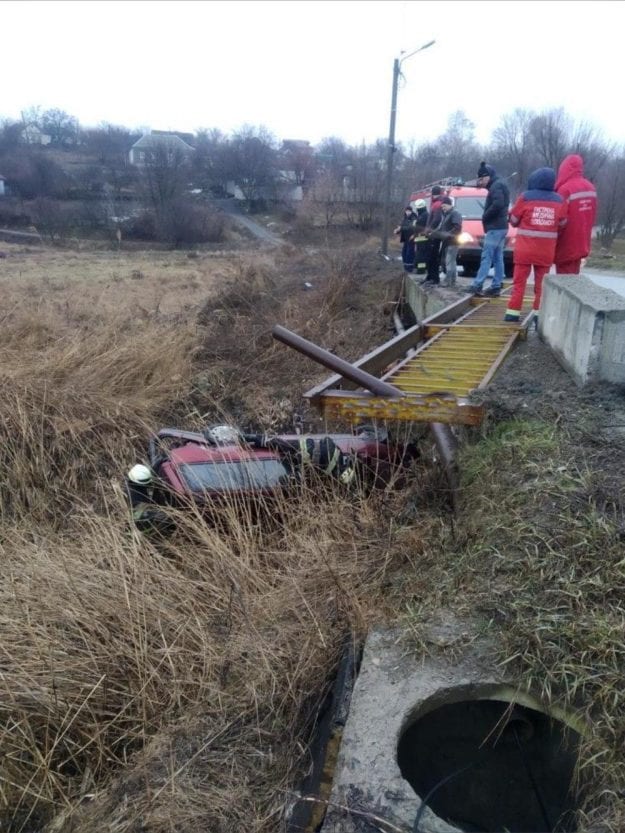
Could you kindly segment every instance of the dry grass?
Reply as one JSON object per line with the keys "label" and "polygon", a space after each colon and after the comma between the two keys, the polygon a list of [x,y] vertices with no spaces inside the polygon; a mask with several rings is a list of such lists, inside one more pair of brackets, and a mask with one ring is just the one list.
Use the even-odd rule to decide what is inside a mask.
{"label": "dry grass", "polygon": [[[14,633],[3,658],[1,724],[3,804],[12,829],[29,829],[28,824],[62,812],[101,787],[110,773],[129,766],[122,783],[129,799],[120,804],[115,787],[74,823],[79,830],[123,830],[240,829],[272,830],[269,820],[281,810],[302,752],[300,747],[344,638],[361,629],[389,564],[388,542],[381,542],[372,503],[366,501],[349,509],[342,501],[322,499],[306,510],[284,511],[284,523],[266,533],[240,518],[231,537],[195,521],[163,552],[129,534],[120,507],[109,505],[109,520],[85,510],[66,532],[42,536],[21,526],[5,530],[2,620],[7,636],[20,621],[20,636]],[[348,546],[358,534],[361,544]]]}
{"label": "dry grass", "polygon": [[171,254],[121,256],[122,270],[111,254],[72,254],[13,252],[0,263],[0,283],[6,300],[1,337],[0,547],[5,579],[0,586],[0,825],[10,833],[140,833],[194,833],[198,830],[268,833],[282,828],[290,793],[308,764],[306,742],[343,645],[379,618],[396,619],[398,609],[417,643],[430,616],[443,608],[477,619],[481,630],[497,636],[497,657],[529,689],[590,719],[583,760],[593,786],[587,794],[588,829],[599,818],[607,831],[621,831],[625,711],[621,692],[624,573],[621,542],[622,489],[601,480],[601,460],[591,458],[567,425],[506,419],[473,438],[463,454],[464,485],[458,522],[441,512],[440,479],[424,459],[408,492],[345,496],[316,488],[272,513],[273,523],[261,526],[240,510],[219,529],[192,515],[181,516],[178,534],[167,542],[153,542],[132,533],[120,489],[120,475],[142,452],[146,430],[165,423],[191,427],[218,417],[235,418],[245,427],[287,428],[302,391],[328,374],[268,336],[278,322],[350,359],[389,336],[382,310],[395,288],[370,263],[363,279],[364,251],[320,252],[313,257],[287,250],[274,257],[259,255],[197,261]]}
{"label": "dry grass", "polygon": [[[267,336],[277,320],[319,339],[342,338],[346,351],[355,350],[348,324],[356,261],[348,255],[330,259],[312,294],[283,276],[294,256],[287,252],[281,265],[259,257],[203,265],[185,260],[164,267],[160,256],[124,258],[113,268],[111,254],[67,255],[63,274],[58,254],[20,252],[0,262],[6,310],[0,335],[1,378],[0,525],[4,581],[1,586],[0,733],[0,825],[10,831],[116,831],[274,830],[288,803],[288,793],[307,764],[305,743],[344,641],[362,632],[389,573],[405,558],[392,532],[379,522],[381,496],[326,494],[318,488],[272,514],[274,522],[262,527],[240,510],[219,530],[192,516],[181,516],[179,532],[170,542],[154,543],[132,533],[120,489],[120,475],[143,447],[147,429],[167,422],[192,426],[228,409],[230,397],[261,428],[287,421],[305,375],[319,371],[286,359]],[[200,268],[202,285],[188,292]]]}

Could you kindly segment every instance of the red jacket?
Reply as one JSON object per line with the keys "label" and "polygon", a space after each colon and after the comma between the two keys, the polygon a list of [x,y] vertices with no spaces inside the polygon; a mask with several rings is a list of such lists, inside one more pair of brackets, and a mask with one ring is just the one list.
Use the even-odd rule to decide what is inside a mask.
{"label": "red jacket", "polygon": [[559,236],[556,247],[555,262],[560,263],[579,260],[588,256],[591,246],[592,229],[595,223],[597,208],[596,190],[593,184],[583,176],[583,161],[581,156],[573,154],[565,158],[559,168],[556,184],[556,190],[568,204],[568,221],[566,227]]}
{"label": "red jacket", "polygon": [[541,266],[550,266],[553,262],[559,232],[566,223],[567,203],[554,191],[555,173],[552,168],[541,168],[531,174],[528,183],[528,189],[519,196],[510,213],[510,223],[518,228],[514,248],[513,260],[515,264],[525,264]]}

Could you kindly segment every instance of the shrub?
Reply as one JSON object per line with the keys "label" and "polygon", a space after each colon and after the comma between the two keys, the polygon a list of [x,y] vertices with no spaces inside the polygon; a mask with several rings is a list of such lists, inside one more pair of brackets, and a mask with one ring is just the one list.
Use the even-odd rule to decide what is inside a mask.
{"label": "shrub", "polygon": [[186,200],[176,200],[170,204],[164,212],[159,224],[158,235],[159,239],[175,248],[186,245],[192,245],[200,243],[217,242],[223,241],[224,221],[222,215],[204,205],[199,204]]}

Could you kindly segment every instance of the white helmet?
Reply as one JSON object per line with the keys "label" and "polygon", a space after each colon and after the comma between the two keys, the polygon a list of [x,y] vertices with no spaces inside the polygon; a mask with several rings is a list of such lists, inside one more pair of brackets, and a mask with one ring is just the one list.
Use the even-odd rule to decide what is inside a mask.
{"label": "white helmet", "polygon": [[139,485],[146,485],[150,483],[152,479],[152,472],[148,467],[142,464],[137,464],[132,467],[128,473],[128,479],[132,482]]}
{"label": "white helmet", "polygon": [[237,428],[229,425],[217,425],[211,427],[204,432],[207,439],[218,445],[236,444],[241,441],[241,434]]}
{"label": "white helmet", "polygon": [[339,479],[342,484],[348,486],[352,483],[356,475],[356,471],[353,467],[349,467],[341,473]]}
{"label": "white helmet", "polygon": [[427,204],[424,199],[418,199],[413,203],[414,209],[420,209],[427,208]]}

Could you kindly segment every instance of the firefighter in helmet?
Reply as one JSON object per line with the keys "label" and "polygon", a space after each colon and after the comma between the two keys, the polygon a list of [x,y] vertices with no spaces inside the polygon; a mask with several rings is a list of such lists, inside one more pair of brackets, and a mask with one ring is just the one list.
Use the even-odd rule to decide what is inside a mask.
{"label": "firefighter in helmet", "polygon": [[302,435],[294,438],[277,437],[265,434],[259,435],[244,435],[245,440],[255,447],[273,449],[282,454],[292,470],[300,477],[304,477],[306,470],[313,470],[338,480],[341,484],[348,486],[353,482],[356,474],[352,459],[340,449],[331,437],[314,437]]}
{"label": "firefighter in helmet", "polygon": [[143,531],[165,531],[171,529],[171,522],[168,516],[161,510],[157,506],[158,491],[155,487],[153,471],[145,464],[136,464],[128,471],[125,481],[125,489],[133,520],[138,530]]}

